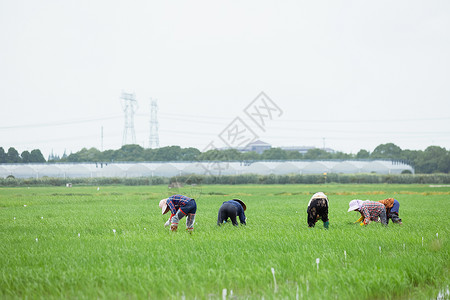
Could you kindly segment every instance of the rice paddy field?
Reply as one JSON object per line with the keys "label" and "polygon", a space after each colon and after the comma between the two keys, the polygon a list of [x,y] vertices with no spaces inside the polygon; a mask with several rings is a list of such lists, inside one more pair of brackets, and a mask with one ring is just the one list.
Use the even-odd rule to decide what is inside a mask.
{"label": "rice paddy field", "polygon": [[[0,188],[0,299],[285,299],[449,299],[449,269],[450,187],[422,185],[331,185],[218,185],[198,186],[170,189],[166,186],[98,186]],[[386,228],[375,222],[365,227],[354,223],[359,217],[358,212],[347,212],[349,200],[356,199],[375,201],[392,197],[400,201],[400,215],[404,225],[391,224]],[[198,207],[194,232],[187,234],[183,218],[177,233],[163,227],[168,215],[162,216],[158,206],[159,200],[174,193],[182,193],[196,198]],[[330,201],[330,229],[324,229],[322,221],[318,221],[315,228],[307,228],[306,209],[310,196],[319,191],[326,193]],[[218,210],[223,201],[238,198],[246,203],[247,226],[216,225]]]}

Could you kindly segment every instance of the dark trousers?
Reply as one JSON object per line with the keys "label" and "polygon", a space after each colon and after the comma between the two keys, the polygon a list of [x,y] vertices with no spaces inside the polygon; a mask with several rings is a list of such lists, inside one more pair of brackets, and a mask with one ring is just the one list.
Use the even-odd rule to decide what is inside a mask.
{"label": "dark trousers", "polygon": [[398,214],[394,212],[390,212],[388,216],[387,222],[389,222],[389,218],[390,219],[394,222],[392,223],[399,223],[403,220],[400,219]]}
{"label": "dark trousers", "polygon": [[178,226],[179,220],[183,218],[185,216],[187,216],[186,223],[187,229],[193,229],[197,207],[196,203],[194,199],[191,199],[186,205],[179,208],[176,214],[172,217],[171,222],[171,224]]}
{"label": "dark trousers", "polygon": [[308,215],[307,218],[308,226],[310,227],[314,227],[318,219],[321,218],[324,223],[328,221],[328,204],[326,200],[324,199],[313,199],[310,204],[307,210]]}
{"label": "dark trousers", "polygon": [[220,208],[218,214],[218,218],[217,225],[220,225],[225,222],[230,218],[232,223],[234,226],[238,226],[237,217],[237,207],[230,203],[224,203]]}

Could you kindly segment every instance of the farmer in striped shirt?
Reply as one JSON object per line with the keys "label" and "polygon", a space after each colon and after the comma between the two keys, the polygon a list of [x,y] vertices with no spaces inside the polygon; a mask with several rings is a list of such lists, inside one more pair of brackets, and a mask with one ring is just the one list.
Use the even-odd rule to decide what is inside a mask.
{"label": "farmer in striped shirt", "polygon": [[[394,204],[396,200],[393,198],[386,198],[388,199],[379,200],[378,202],[383,204],[385,206],[386,212],[387,223],[389,223],[389,221],[391,209],[393,209]],[[364,215],[360,215],[362,216],[354,223],[360,222],[364,220]],[[374,221],[378,222],[378,217],[375,218],[377,219],[373,219],[370,221]],[[368,199],[367,201],[369,201]]]}
{"label": "farmer in striped shirt", "polygon": [[170,210],[171,214],[169,219],[164,226],[166,227],[170,225],[170,231],[177,231],[178,227],[179,220],[186,216],[187,216],[186,223],[186,230],[192,233],[195,220],[195,216],[197,207],[195,200],[186,196],[177,194],[165,199],[160,200],[159,206],[162,210],[163,215]]}
{"label": "farmer in striped shirt", "polygon": [[366,225],[370,224],[371,220],[377,220],[379,216],[381,221],[382,225],[387,225],[386,210],[384,205],[380,202],[368,201],[356,200],[352,200],[349,204],[348,212],[357,210],[364,218],[364,224]]}

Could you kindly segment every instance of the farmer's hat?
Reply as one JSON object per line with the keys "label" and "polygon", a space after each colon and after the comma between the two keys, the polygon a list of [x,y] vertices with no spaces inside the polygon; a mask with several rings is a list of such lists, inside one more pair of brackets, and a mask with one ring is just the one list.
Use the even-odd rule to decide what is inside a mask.
{"label": "farmer's hat", "polygon": [[312,199],[324,199],[328,200],[327,196],[322,192],[319,192],[315,193],[312,197]]}
{"label": "farmer's hat", "polygon": [[311,202],[315,199],[325,199],[328,205],[328,199],[326,195],[322,192],[318,192],[314,194],[311,198],[308,204],[308,208],[310,206]]}
{"label": "farmer's hat", "polygon": [[360,200],[351,200],[349,203],[349,207],[348,212],[356,210],[361,208],[361,206],[360,202],[363,202]]}
{"label": "farmer's hat", "polygon": [[164,215],[165,214],[169,211],[169,206],[168,208],[167,201],[168,199],[167,198],[165,199],[160,200],[159,205],[159,206],[162,210],[162,214]]}
{"label": "farmer's hat", "polygon": [[243,208],[244,212],[246,210],[246,206],[244,202],[239,199],[232,199],[235,201],[239,203],[240,203]]}

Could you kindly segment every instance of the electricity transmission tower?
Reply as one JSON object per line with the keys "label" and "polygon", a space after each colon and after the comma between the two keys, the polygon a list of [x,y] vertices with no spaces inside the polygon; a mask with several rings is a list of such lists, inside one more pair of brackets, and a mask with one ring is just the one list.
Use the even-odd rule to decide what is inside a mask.
{"label": "electricity transmission tower", "polygon": [[151,102],[151,107],[150,124],[150,128],[149,147],[152,148],[159,148],[159,140],[158,125],[157,112],[158,108],[157,101],[152,99]]}
{"label": "electricity transmission tower", "polygon": [[134,127],[134,114],[138,107],[138,105],[134,94],[122,92],[121,98],[122,106],[123,109],[125,114],[125,119],[123,137],[122,145],[126,145],[127,143],[128,132],[130,132],[131,136],[131,144],[136,144],[136,139]]}

